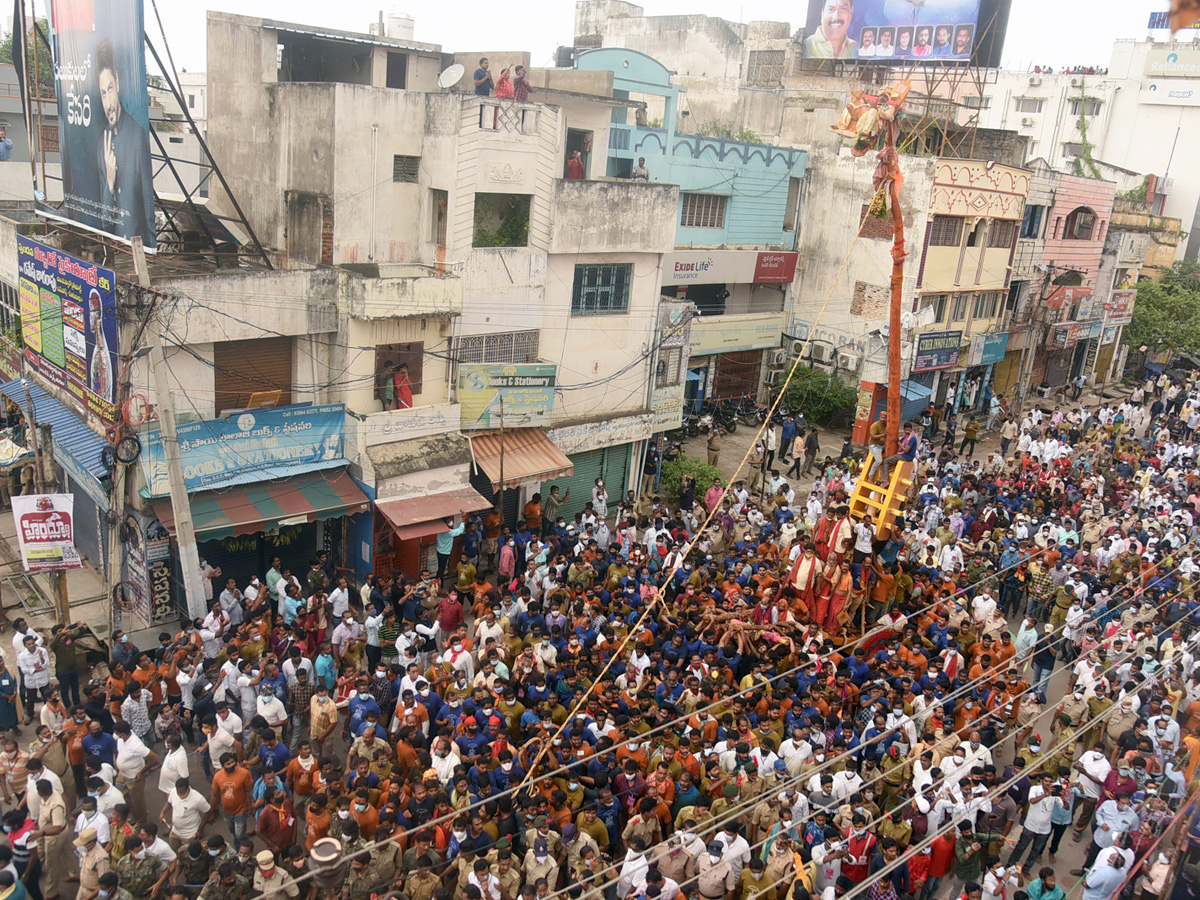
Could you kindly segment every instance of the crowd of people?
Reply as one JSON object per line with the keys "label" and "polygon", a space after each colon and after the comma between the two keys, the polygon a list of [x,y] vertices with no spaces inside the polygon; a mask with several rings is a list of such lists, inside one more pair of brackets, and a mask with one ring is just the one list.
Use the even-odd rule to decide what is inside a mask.
{"label": "crowd of people", "polygon": [[[557,487],[531,499],[520,523],[504,523],[499,512],[449,524],[436,572],[377,576],[355,591],[323,555],[300,575],[275,562],[264,576],[203,567],[209,612],[143,650],[118,631],[105,678],[80,677],[77,624],[39,632],[15,621],[13,671],[0,664],[1,899],[115,900],[332,897],[365,900],[397,890],[411,900],[671,900],[897,899],[1061,900],[1081,878],[1085,900],[1159,896],[1180,866],[1184,885],[1200,876],[1164,837],[1190,808],[1200,749],[1200,670],[1197,666],[1200,472],[1195,456],[1196,385],[1149,384],[1116,408],[1032,411],[1009,423],[1008,458],[967,459],[909,422],[903,432],[921,473],[891,533],[847,516],[850,462],[828,459],[802,501],[776,471],[756,496],[742,483],[685,486],[674,504],[631,492],[610,509],[602,480],[582,513],[565,518]],[[324,837],[338,840],[346,879],[331,889],[308,876],[311,851]],[[1069,831],[1087,854],[1070,878],[1052,868]]]}

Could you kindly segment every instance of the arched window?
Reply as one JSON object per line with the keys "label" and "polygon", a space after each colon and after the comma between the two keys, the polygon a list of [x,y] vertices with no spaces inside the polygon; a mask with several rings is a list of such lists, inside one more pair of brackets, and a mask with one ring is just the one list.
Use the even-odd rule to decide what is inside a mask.
{"label": "arched window", "polygon": [[1092,240],[1096,222],[1096,215],[1089,207],[1081,206],[1072,211],[1067,217],[1063,235],[1064,240]]}

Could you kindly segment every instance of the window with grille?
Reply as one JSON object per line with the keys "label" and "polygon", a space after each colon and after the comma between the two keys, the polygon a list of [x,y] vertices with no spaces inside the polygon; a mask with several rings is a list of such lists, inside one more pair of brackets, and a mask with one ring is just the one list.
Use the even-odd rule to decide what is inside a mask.
{"label": "window with grille", "polygon": [[1077,142],[1065,142],[1062,146],[1064,156],[1068,158],[1073,158],[1081,156],[1083,151],[1082,144]]}
{"label": "window with grille", "polygon": [[624,313],[628,311],[629,295],[633,267],[629,264],[604,264],[600,265],[576,265],[575,269],[571,308],[571,315],[603,315]]}
{"label": "window with grille", "polygon": [[536,362],[538,358],[540,335],[538,330],[467,336],[460,339],[458,343],[457,359],[461,363],[497,363],[512,364]]}
{"label": "window with grille", "polygon": [[1035,239],[1040,236],[1046,206],[1030,204],[1025,207],[1020,238]]}
{"label": "window with grille", "polygon": [[963,225],[963,218],[954,216],[935,215],[930,226],[929,246],[958,246],[961,241]]}
{"label": "window with grille", "polygon": [[724,228],[724,223],[727,197],[720,195],[684,193],[682,197],[682,213],[680,223],[681,227]]}
{"label": "window with grille", "polygon": [[987,246],[991,248],[1007,248],[1012,246],[1016,228],[1015,222],[1007,220],[993,220],[989,234]]}
{"label": "window with grille", "polygon": [[955,295],[951,319],[954,322],[965,321],[969,304],[970,295],[961,293]]}
{"label": "window with grille", "polygon": [[5,282],[0,282],[0,331],[8,335],[19,327],[20,319],[20,308],[19,293],[17,288]]}
{"label": "window with grille", "polygon": [[1086,116],[1091,117],[1099,115],[1101,103],[1098,99],[1076,99],[1070,100],[1070,114],[1077,117],[1081,113]]}
{"label": "window with grille", "polygon": [[985,96],[968,96],[964,98],[964,104],[967,108],[976,109],[990,109],[991,97]]}
{"label": "window with grille", "polygon": [[1044,99],[1026,98],[1015,98],[1015,111],[1019,113],[1039,113],[1043,111]]}
{"label": "window with grille", "polygon": [[60,134],[58,124],[42,124],[39,130],[42,148],[48,153],[56,153],[60,152]]}
{"label": "window with grille", "polygon": [[657,364],[655,375],[655,388],[663,388],[678,385],[682,381],[684,367],[683,348],[679,347],[662,348]]}
{"label": "window with grille", "polygon": [[417,156],[393,155],[393,181],[401,183],[417,183],[421,158]]}
{"label": "window with grille", "polygon": [[999,292],[984,292],[975,295],[974,304],[972,315],[973,319],[984,319],[993,318],[997,313],[999,306],[999,300],[1000,296]]}

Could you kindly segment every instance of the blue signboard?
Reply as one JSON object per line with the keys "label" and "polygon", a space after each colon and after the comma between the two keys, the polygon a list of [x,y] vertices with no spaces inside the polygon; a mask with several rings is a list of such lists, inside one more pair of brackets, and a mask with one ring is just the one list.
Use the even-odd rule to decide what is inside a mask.
{"label": "blue signboard", "polygon": [[[330,462],[344,458],[345,404],[248,410],[222,418],[183,425],[176,428],[187,490],[193,491],[216,486],[249,473]],[[161,433],[156,430],[143,435],[142,463],[151,497],[170,494]]]}
{"label": "blue signboard", "polygon": [[911,369],[915,372],[952,367],[957,364],[960,350],[962,330],[948,331],[926,332],[917,336],[915,353]]}
{"label": "blue signboard", "polygon": [[1007,351],[1009,334],[1006,332],[998,334],[983,334],[974,336],[968,362],[969,366],[990,365],[1002,361]]}

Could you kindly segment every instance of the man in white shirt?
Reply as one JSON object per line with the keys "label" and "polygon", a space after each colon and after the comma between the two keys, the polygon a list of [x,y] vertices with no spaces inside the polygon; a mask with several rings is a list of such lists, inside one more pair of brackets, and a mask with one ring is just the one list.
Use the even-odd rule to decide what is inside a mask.
{"label": "man in white shirt", "polygon": [[100,815],[110,817],[113,809],[117,805],[125,802],[125,797],[119,789],[102,778],[97,776],[92,776],[88,781],[87,785],[89,793],[95,793],[97,809]]}
{"label": "man in white shirt", "polygon": [[963,566],[963,555],[961,549],[957,545],[955,539],[952,537],[948,539],[946,546],[942,548],[938,561],[940,569],[944,572],[953,572],[958,567]]}
{"label": "man in white shirt", "polygon": [[1061,797],[1062,785],[1057,786],[1058,793],[1052,793],[1055,789],[1054,779],[1049,774],[1042,774],[1039,784],[1034,785],[1030,790],[1028,798],[1028,806],[1023,823],[1022,833],[1008,861],[1009,866],[1018,864],[1023,853],[1028,850],[1025,864],[1026,868],[1032,868],[1033,862],[1044,850],[1051,832],[1051,817],[1054,806],[1059,804],[1064,810],[1068,808],[1066,801]]}
{"label": "man in white shirt", "polygon": [[187,751],[177,734],[168,734],[164,740],[166,751],[164,755],[162,765],[159,771],[158,786],[161,793],[168,795],[173,791],[179,780],[189,778],[190,772]]}
{"label": "man in white shirt", "polygon": [[157,857],[168,867],[174,863],[177,857],[176,852],[158,834],[158,826],[153,823],[147,823],[141,827],[140,832],[144,850],[147,855]]}
{"label": "man in white shirt", "polygon": [[118,775],[117,783],[125,791],[132,821],[146,822],[148,816],[145,799],[146,773],[160,762],[158,756],[146,746],[138,736],[133,733],[131,726],[122,720],[115,725],[114,732],[117,744],[116,765]]}
{"label": "man in white shirt", "polygon": [[192,790],[188,778],[179,778],[173,789],[166,793],[166,804],[159,819],[165,823],[168,807],[171,813],[170,835],[181,844],[186,844],[197,837],[205,817],[210,810],[210,804],[200,791]]}
{"label": "man in white shirt", "polygon": [[98,810],[96,797],[86,796],[80,802],[81,810],[74,820],[73,833],[77,838],[86,828],[91,828],[96,831],[98,843],[107,845],[111,838],[111,828],[108,816]]}
{"label": "man in white shirt", "polygon": [[1074,827],[1074,836],[1079,839],[1092,820],[1095,809],[1101,795],[1103,783],[1112,768],[1107,757],[1107,748],[1102,744],[1098,744],[1095,749],[1085,752],[1074,764],[1073,768],[1079,774],[1076,780],[1076,786],[1082,795],[1076,817],[1076,823]]}
{"label": "man in white shirt", "polygon": [[330,592],[328,600],[331,605],[332,616],[335,621],[340,620],[350,607],[349,593],[345,577],[339,577],[337,580],[337,586]]}

